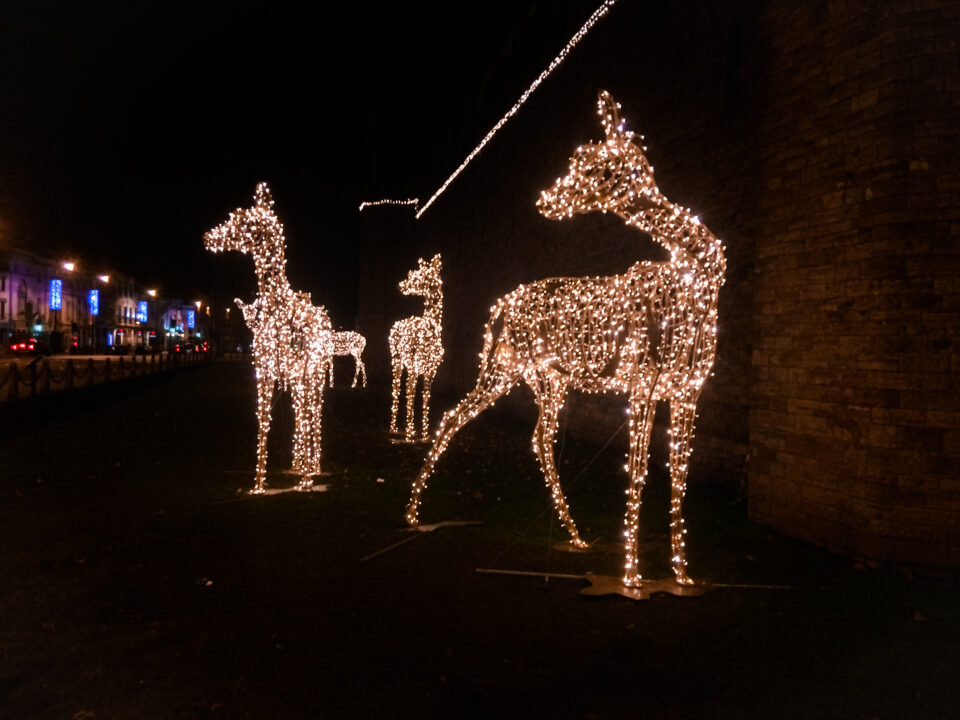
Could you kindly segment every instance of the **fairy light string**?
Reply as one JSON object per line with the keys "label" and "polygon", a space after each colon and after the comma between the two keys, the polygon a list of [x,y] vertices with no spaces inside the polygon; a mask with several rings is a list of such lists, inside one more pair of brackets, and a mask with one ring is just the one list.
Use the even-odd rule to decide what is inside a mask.
{"label": "fairy light string", "polygon": [[715,359],[717,335],[717,301],[726,266],[722,242],[688,209],[675,204],[660,192],[643,148],[623,126],[618,106],[609,94],[601,91],[597,106],[606,139],[576,148],[566,176],[541,193],[536,206],[544,217],[559,220],[590,212],[611,212],[667,249],[670,260],[637,262],[621,275],[603,277],[553,278],[522,285],[495,302],[485,329],[477,384],[454,409],[443,416],[429,453],[413,485],[405,516],[408,523],[417,526],[420,500],[436,464],[458,431],[522,380],[531,388],[540,411],[532,443],[559,518],[575,546],[584,547],[560,485],[553,450],[560,414],[570,388],[589,393],[620,393],[628,396],[629,450],[625,467],[629,477],[623,535],[625,543],[624,586],[635,587],[642,582],[637,563],[641,494],[647,474],[649,441],[657,402],[667,400],[670,408],[669,442],[671,485],[670,523],[671,563],[677,584],[693,584],[687,572],[682,511],[697,402]]}
{"label": "fairy light string", "polygon": [[257,416],[258,422],[257,465],[252,493],[265,493],[267,438],[271,424],[272,404],[275,391],[290,391],[294,410],[293,470],[301,477],[297,489],[306,490],[313,484],[313,476],[321,473],[321,425],[325,370],[329,365],[332,352],[332,325],[325,308],[312,305],[310,294],[292,290],[286,277],[284,229],[274,211],[274,202],[266,182],[256,186],[254,206],[230,213],[227,221],[204,234],[204,246],[211,252],[234,251],[252,255],[258,286],[257,296],[253,303],[236,302],[253,336],[254,367],[257,386]]}
{"label": "fairy light string", "polygon": [[[478,144],[425,203],[416,210],[415,218],[419,219],[434,202],[485,147],[508,121],[514,116],[533,93],[567,57],[599,20],[603,19],[618,0],[604,0],[549,64],[521,95],[514,105],[505,113]],[[418,205],[418,200],[384,200],[360,203],[360,212],[366,207],[384,205]]]}
{"label": "fairy light string", "polygon": [[398,434],[397,420],[403,376],[406,371],[406,388],[405,399],[406,411],[405,440],[411,442],[419,437],[414,425],[414,416],[416,389],[419,377],[423,376],[421,407],[420,438],[428,440],[430,394],[432,383],[443,357],[442,330],[443,296],[441,273],[441,257],[438,253],[429,262],[420,257],[417,265],[398,286],[402,294],[424,297],[424,315],[401,319],[392,325],[389,336],[392,376],[392,395],[390,432]]}

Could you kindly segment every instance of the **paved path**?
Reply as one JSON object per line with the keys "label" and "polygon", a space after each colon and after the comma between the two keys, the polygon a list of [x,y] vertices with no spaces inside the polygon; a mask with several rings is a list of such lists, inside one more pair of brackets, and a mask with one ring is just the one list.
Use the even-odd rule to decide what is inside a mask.
{"label": "paved path", "polygon": [[[387,394],[338,388],[329,393],[323,423],[328,492],[251,498],[243,493],[252,483],[255,401],[249,364],[221,363],[135,385],[131,390],[87,394],[83,403],[40,403],[0,417],[0,718],[481,718],[820,717],[853,718],[956,717],[960,635],[957,587],[852,569],[846,563],[748,524],[734,499],[698,485],[689,494],[690,572],[722,583],[790,586],[798,589],[719,589],[696,599],[657,596],[649,601],[581,597],[581,580],[476,573],[477,567],[566,574],[619,572],[617,552],[570,555],[550,549],[561,538],[528,443],[530,425],[497,413],[484,416],[457,438],[425,497],[424,522],[482,520],[413,536],[402,529],[402,507],[422,450],[390,444],[382,431],[388,416]],[[623,510],[622,447],[600,454],[567,438],[559,460],[575,516],[587,538],[617,537]],[[654,471],[645,503],[645,565],[655,576],[666,569],[666,482]],[[269,480],[274,487],[288,485],[290,414],[282,404],[277,410]]]}

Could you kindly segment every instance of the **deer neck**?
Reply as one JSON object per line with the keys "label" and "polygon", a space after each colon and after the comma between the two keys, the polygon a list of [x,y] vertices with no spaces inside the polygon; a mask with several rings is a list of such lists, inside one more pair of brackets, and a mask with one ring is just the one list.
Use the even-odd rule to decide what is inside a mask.
{"label": "deer neck", "polygon": [[285,272],[285,256],[282,242],[269,242],[264,244],[261,251],[255,255],[254,259],[259,293],[260,297],[283,297],[291,290]]}
{"label": "deer neck", "polygon": [[424,317],[436,324],[441,323],[442,309],[442,296],[438,291],[424,296]]}
{"label": "deer neck", "polygon": [[722,243],[702,222],[687,209],[673,203],[664,196],[658,193],[656,205],[652,205],[639,194],[627,199],[613,211],[628,224],[648,234],[669,252],[671,264],[683,265],[717,283],[722,283],[725,270],[725,260]]}

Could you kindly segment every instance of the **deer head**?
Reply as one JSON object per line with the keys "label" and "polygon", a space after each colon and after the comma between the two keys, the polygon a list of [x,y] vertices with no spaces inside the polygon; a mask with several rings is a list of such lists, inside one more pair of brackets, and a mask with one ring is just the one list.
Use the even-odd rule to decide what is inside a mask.
{"label": "deer head", "polygon": [[619,106],[608,92],[601,91],[598,98],[598,112],[606,136],[604,141],[580,146],[571,158],[567,176],[558,179],[550,189],[542,191],[536,206],[542,215],[551,219],[560,219],[577,214],[599,211],[616,211],[628,205],[634,209],[644,205],[655,206],[661,197],[653,177],[653,170],[644,153],[644,148],[633,140],[635,134],[625,130],[619,111]]}
{"label": "deer head", "polygon": [[440,276],[441,266],[441,254],[437,254],[429,261],[424,261],[423,258],[418,259],[418,266],[410,271],[405,279],[400,282],[398,286],[402,294],[430,297],[436,294],[442,283]]}
{"label": "deer head", "polygon": [[279,239],[282,253],[283,227],[273,210],[274,202],[269,188],[265,182],[261,182],[256,187],[253,206],[245,209],[239,209],[229,214],[227,221],[205,233],[203,237],[206,249],[213,252],[230,251],[238,251],[242,253],[255,253],[257,246],[266,241]]}

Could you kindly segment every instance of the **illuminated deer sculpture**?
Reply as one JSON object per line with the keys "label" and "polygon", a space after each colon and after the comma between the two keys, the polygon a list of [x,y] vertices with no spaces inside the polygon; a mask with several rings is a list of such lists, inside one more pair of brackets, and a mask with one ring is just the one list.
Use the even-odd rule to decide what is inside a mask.
{"label": "illuminated deer sculpture", "polygon": [[332,337],[332,352],[331,361],[328,370],[329,384],[332,388],[334,384],[334,378],[332,356],[353,356],[355,363],[355,372],[351,387],[355,388],[359,377],[362,375],[362,385],[366,387],[366,377],[365,366],[362,360],[362,354],[365,348],[366,340],[360,333],[353,331],[334,331]]}
{"label": "illuminated deer sculpture", "polygon": [[313,476],[321,473],[321,420],[324,388],[323,375],[331,355],[332,324],[324,307],[313,306],[309,293],[296,292],[290,288],[285,271],[285,243],[283,227],[273,210],[274,201],[266,182],[256,187],[254,206],[231,213],[225,223],[205,233],[204,244],[211,252],[234,251],[252,255],[258,284],[257,298],[250,304],[236,301],[253,335],[254,366],[257,383],[257,410],[258,428],[257,463],[253,493],[264,493],[267,456],[267,438],[271,423],[273,397],[277,389],[290,391],[295,415],[293,450],[293,471],[301,476],[297,489],[307,489],[313,484]]}
{"label": "illuminated deer sculpture", "polygon": [[407,278],[399,283],[399,290],[406,295],[415,295],[424,297],[424,314],[402,319],[393,324],[389,334],[389,343],[392,371],[392,398],[390,432],[397,433],[397,416],[403,374],[406,370],[406,417],[405,440],[414,441],[417,437],[414,421],[414,404],[418,377],[423,376],[421,426],[420,436],[427,440],[429,424],[429,405],[431,385],[443,357],[442,334],[442,301],[441,258],[438,253],[429,262],[419,259],[417,267],[409,272]]}
{"label": "illuminated deer sculpture", "polygon": [[605,277],[555,278],[523,285],[496,302],[485,330],[480,372],[475,388],[443,418],[425,462],[414,483],[406,515],[407,522],[416,526],[421,496],[440,456],[459,429],[523,379],[532,389],[540,410],[532,443],[560,518],[576,547],[588,546],[579,536],[560,486],[552,448],[567,390],[626,393],[628,397],[629,450],[626,468],[630,477],[625,523],[625,586],[632,588],[641,584],[637,561],[641,492],[647,473],[649,440],[657,401],[668,400],[670,408],[671,538],[672,566],[677,584],[692,585],[686,569],[682,508],[697,402],[704,383],[710,374],[716,352],[718,292],[724,280],[725,262],[722,244],[690,211],[670,202],[659,190],[643,148],[622,126],[617,103],[604,91],[597,102],[606,140],[578,147],[570,162],[569,173],[539,197],[537,208],[546,218],[561,219],[596,211],[614,213],[631,227],[648,234],[668,251],[669,259],[662,262],[638,262],[621,275]]}

